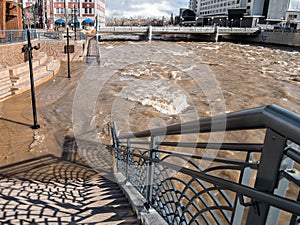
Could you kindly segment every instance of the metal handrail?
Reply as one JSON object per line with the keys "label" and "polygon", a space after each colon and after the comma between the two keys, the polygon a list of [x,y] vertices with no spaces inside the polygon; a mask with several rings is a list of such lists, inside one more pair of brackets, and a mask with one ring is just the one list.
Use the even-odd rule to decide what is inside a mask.
{"label": "metal handrail", "polygon": [[183,123],[179,123],[172,125],[134,133],[121,134],[119,137],[121,139],[136,138],[157,136],[164,135],[170,135],[183,134],[211,132],[224,131],[246,130],[253,129],[261,129],[270,128],[277,131],[284,136],[288,136],[293,141],[300,145],[299,136],[300,138],[300,116],[276,105],[267,105],[269,106],[257,107],[257,108],[240,111],[203,119],[195,120]]}
{"label": "metal handrail", "polygon": [[[290,224],[294,224],[300,217],[300,191],[295,200],[285,196],[289,183],[293,183],[300,189],[299,173],[293,164],[300,164],[300,153],[298,147],[300,140],[300,116],[294,113],[275,105],[260,107],[172,125],[139,132],[118,135],[115,122],[110,128],[112,135],[118,171],[123,172],[129,182],[132,182],[148,201],[149,205],[156,209],[169,224],[241,224],[243,215],[247,215],[246,224],[250,225],[277,224],[280,218],[279,211],[291,213]],[[212,143],[198,142],[194,143],[184,142],[159,141],[159,136],[228,131],[254,130],[255,129],[263,130],[265,134],[264,143]],[[210,152],[223,151],[239,151],[245,154],[242,158],[237,159],[220,155],[213,157],[184,151],[188,148],[197,149],[205,149]],[[238,180],[233,180],[229,178],[219,177],[214,173],[227,170],[236,172]],[[169,171],[177,171],[177,174],[184,174],[183,178],[170,176]],[[202,168],[199,160],[213,163],[207,168]],[[166,150],[166,147],[181,147],[181,151]],[[146,137],[151,138],[150,142],[135,140]],[[253,160],[254,152],[261,159]],[[251,177],[255,180],[253,186],[249,184]],[[172,163],[180,159],[180,164]],[[251,201],[245,202],[245,196]],[[249,206],[249,211],[244,210]],[[184,189],[178,188],[183,185]]]}
{"label": "metal handrail", "polygon": [[127,153],[127,154],[144,159],[144,160],[163,165],[167,167],[191,176],[196,177],[205,181],[216,184],[220,187],[226,189],[232,190],[241,195],[247,196],[261,201],[267,202],[272,205],[290,212],[300,214],[300,204],[299,202],[286,199],[280,196],[275,196],[266,192],[259,191],[254,188],[249,187],[231,182],[224,179],[212,176],[205,174],[186,168],[182,168],[181,166],[151,158],[146,156],[140,156],[139,154],[131,153]]}

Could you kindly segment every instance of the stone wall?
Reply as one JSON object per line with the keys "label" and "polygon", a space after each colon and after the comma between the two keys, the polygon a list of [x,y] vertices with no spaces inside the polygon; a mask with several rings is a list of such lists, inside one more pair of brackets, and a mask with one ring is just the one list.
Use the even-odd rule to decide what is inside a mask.
{"label": "stone wall", "polygon": [[[27,58],[26,53],[22,53],[22,47],[25,45],[27,45],[27,42],[22,42],[18,43],[14,43],[10,44],[0,45],[0,69],[1,67],[3,68],[12,66],[25,62]],[[36,57],[37,57],[38,53],[40,50],[33,50],[32,53],[33,54],[33,58]],[[38,45],[39,41],[37,40],[32,40],[31,42],[33,46]]]}

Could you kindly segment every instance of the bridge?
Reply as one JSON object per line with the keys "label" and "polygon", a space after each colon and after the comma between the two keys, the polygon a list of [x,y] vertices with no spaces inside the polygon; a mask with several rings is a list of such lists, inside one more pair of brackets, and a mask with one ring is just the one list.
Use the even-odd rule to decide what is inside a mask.
{"label": "bridge", "polygon": [[260,32],[260,28],[251,28],[221,27],[217,26],[195,27],[169,27],[143,26],[139,27],[135,26],[113,26],[109,27],[100,27],[98,31],[97,35],[111,34],[115,35],[124,34],[133,34],[145,36],[151,41],[153,35],[163,35],[170,34],[174,35],[178,34],[191,35],[207,35],[215,37],[216,40],[218,40],[218,37],[226,35],[256,35]]}

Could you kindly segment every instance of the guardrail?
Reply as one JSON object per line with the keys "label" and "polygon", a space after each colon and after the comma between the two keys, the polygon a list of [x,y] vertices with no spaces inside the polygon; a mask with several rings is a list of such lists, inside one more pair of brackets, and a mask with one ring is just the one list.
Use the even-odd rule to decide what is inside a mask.
{"label": "guardrail", "polygon": [[[221,27],[217,26],[197,27],[165,27],[151,26],[151,31],[154,35],[156,33],[163,34],[161,33],[170,34],[205,34],[224,33],[228,34],[245,33],[255,33],[259,31],[259,28],[239,28]],[[150,28],[145,26],[140,27],[128,26],[115,26],[113,27],[103,27],[99,28],[98,33],[142,33],[146,34],[148,33]]]}
{"label": "guardrail", "polygon": [[[245,224],[249,225],[276,224],[298,224],[300,217],[300,171],[300,154],[298,146],[300,142],[300,116],[275,105],[261,107],[227,114],[138,132],[118,135],[116,124],[109,125],[112,136],[117,171],[124,174],[128,182],[132,183],[147,200],[146,206],[154,208],[165,220],[169,224]],[[189,134],[199,135],[219,133],[245,132],[245,130],[257,130],[264,135],[264,143],[234,143],[184,142],[170,141],[170,137],[178,137]],[[169,141],[162,141],[162,137],[167,137]],[[186,150],[173,150],[179,147]],[[204,168],[205,163],[210,166]]]}
{"label": "guardrail", "polygon": [[[27,30],[3,30],[1,31],[0,32],[0,44],[4,44],[22,42],[27,41]],[[34,29],[30,30],[31,36],[31,40],[36,39],[45,39],[62,40],[66,35],[66,33],[61,31],[57,32],[50,31],[36,30],[32,30]],[[76,32],[78,40],[87,40],[87,36],[81,32]],[[72,37],[74,38],[75,34],[73,33]]]}
{"label": "guardrail", "polygon": [[[27,41],[27,31],[25,30],[1,30],[0,33],[0,44],[3,44],[14,43]],[[36,39],[38,36],[36,30],[31,30],[31,39]]]}

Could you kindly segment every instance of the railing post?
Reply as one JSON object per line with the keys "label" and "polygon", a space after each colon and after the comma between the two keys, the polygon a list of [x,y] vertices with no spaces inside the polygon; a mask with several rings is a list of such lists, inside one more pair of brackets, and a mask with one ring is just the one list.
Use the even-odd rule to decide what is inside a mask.
{"label": "railing post", "polygon": [[[279,209],[272,207],[270,207],[269,213],[266,224],[269,225],[279,224],[278,223],[278,222],[280,211]],[[277,195],[281,196],[285,196],[288,189],[289,183],[290,182],[286,179],[284,178],[279,181],[278,187],[275,191],[274,193]],[[280,167],[280,171],[288,170],[293,168],[294,164],[294,161],[288,157],[284,157],[284,159],[283,159]],[[298,145],[297,145],[294,143],[289,143],[289,140],[286,145],[289,147],[293,148],[298,149]]]}
{"label": "railing post", "polygon": [[128,137],[127,142],[126,157],[126,170],[125,172],[126,180],[129,180],[129,175],[128,171],[130,167],[129,162],[129,154],[127,153],[130,153],[132,149],[131,148],[131,141]]}
{"label": "railing post", "polygon": [[152,39],[152,34],[153,30],[152,32],[153,28],[151,25],[148,27],[148,40],[151,41]]}
{"label": "railing post", "polygon": [[[245,209],[245,205],[244,207],[239,201],[239,199],[236,199],[236,204],[232,220],[232,224],[234,225],[238,225],[242,224],[242,221]],[[244,185],[249,186],[251,179],[252,173],[252,169],[248,167],[242,171],[242,174],[240,180],[240,184]],[[253,154],[255,153],[249,153],[247,157],[247,162],[251,163],[253,159]]]}
{"label": "railing post", "polygon": [[[152,202],[153,189],[154,173],[154,169],[153,164],[150,160],[147,170],[147,199],[149,204],[153,203]],[[153,154],[153,150],[157,149],[158,147],[156,143],[157,143],[158,137],[154,136],[156,137],[151,137],[151,140],[149,148],[148,156],[149,158],[153,158],[156,156]]]}
{"label": "railing post", "polygon": [[115,155],[116,153],[115,158],[117,159],[116,162],[116,167],[117,171],[116,172],[120,171],[119,170],[119,157],[120,159],[119,154],[120,154],[119,151],[119,142],[118,138],[117,129],[116,123],[117,122],[113,121],[112,126],[112,132],[113,144]]}
{"label": "railing post", "polygon": [[10,31],[9,34],[9,39],[10,43],[13,43],[14,42],[13,38],[14,39],[13,35],[14,37],[13,32],[14,31]]}
{"label": "railing post", "polygon": [[[283,156],[286,143],[286,139],[270,129],[267,129],[263,148],[260,163],[258,169],[255,183],[254,188],[268,193],[273,193],[278,184],[279,171]],[[249,210],[246,225],[265,225],[269,211],[270,205],[266,203],[260,202],[255,202],[255,199],[252,199],[253,203]]]}

